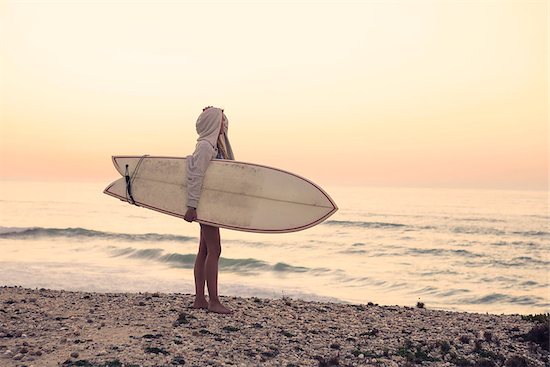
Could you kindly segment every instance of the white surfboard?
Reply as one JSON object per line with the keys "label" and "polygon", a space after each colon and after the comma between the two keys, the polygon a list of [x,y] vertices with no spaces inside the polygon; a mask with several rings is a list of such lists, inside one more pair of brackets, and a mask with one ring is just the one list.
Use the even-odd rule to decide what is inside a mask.
{"label": "white surfboard", "polygon": [[[337,206],[327,193],[314,183],[297,175],[279,169],[255,164],[226,160],[212,160],[205,175],[197,211],[197,222],[214,226],[241,231],[264,233],[282,233],[302,230],[320,223],[337,211]],[[104,193],[139,206],[178,217],[183,218],[187,209],[187,195],[186,158],[177,157],[129,156],[112,156],[114,166],[123,177],[113,182],[105,189]]]}

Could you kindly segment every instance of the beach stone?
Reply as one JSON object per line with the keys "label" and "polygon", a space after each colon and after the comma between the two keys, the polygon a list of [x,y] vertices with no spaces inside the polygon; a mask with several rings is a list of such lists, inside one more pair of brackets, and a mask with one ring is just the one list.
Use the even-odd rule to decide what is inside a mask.
{"label": "beach stone", "polygon": [[184,358],[180,356],[177,356],[173,358],[171,362],[172,365],[176,365],[178,366],[187,364]]}
{"label": "beach stone", "polygon": [[73,358],[77,358],[79,357],[79,353],[77,352],[73,352],[69,355]]}

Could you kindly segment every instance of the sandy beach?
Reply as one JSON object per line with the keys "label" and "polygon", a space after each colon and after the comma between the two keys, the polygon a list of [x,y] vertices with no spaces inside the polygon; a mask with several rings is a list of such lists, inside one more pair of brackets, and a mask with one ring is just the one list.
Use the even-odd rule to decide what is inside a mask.
{"label": "sandy beach", "polygon": [[0,292],[0,365],[5,366],[296,366],[400,366],[415,365],[438,366],[548,366],[548,326],[518,315],[499,315],[450,312],[426,308],[308,302],[286,298],[271,299],[224,297],[223,302],[235,311],[231,316],[220,315],[190,308],[194,296],[188,294],[130,293],[89,293],[15,287],[1,287]]}

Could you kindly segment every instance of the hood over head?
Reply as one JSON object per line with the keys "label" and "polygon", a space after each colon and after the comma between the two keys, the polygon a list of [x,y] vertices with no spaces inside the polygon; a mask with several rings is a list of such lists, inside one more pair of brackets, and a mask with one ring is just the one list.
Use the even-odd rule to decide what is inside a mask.
{"label": "hood over head", "polygon": [[[228,137],[228,120],[227,118],[221,109],[213,107],[209,107],[202,112],[199,116],[196,123],[196,129],[199,136],[198,141],[205,140],[215,148],[221,148],[225,158],[228,159],[234,159],[233,152]],[[220,130],[221,129],[222,133],[220,136]]]}
{"label": "hood over head", "polygon": [[216,149],[218,137],[222,126],[222,118],[223,114],[221,110],[217,108],[211,107],[203,111],[199,116],[196,123],[196,129],[199,136],[198,141],[205,140],[211,144]]}

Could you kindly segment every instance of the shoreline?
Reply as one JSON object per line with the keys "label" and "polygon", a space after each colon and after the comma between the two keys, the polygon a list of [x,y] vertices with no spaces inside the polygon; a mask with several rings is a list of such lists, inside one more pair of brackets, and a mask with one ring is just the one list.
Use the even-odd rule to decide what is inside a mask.
{"label": "shoreline", "polygon": [[[5,366],[228,366],[402,366],[420,364],[427,366],[545,366],[549,359],[548,347],[529,340],[533,330],[543,326],[518,315],[483,314],[407,307],[303,301],[288,298],[272,299],[221,297],[222,301],[235,312],[231,315],[221,315],[191,308],[194,295],[173,293],[93,293],[0,286],[0,365]],[[546,344],[549,338],[546,324]]]}

